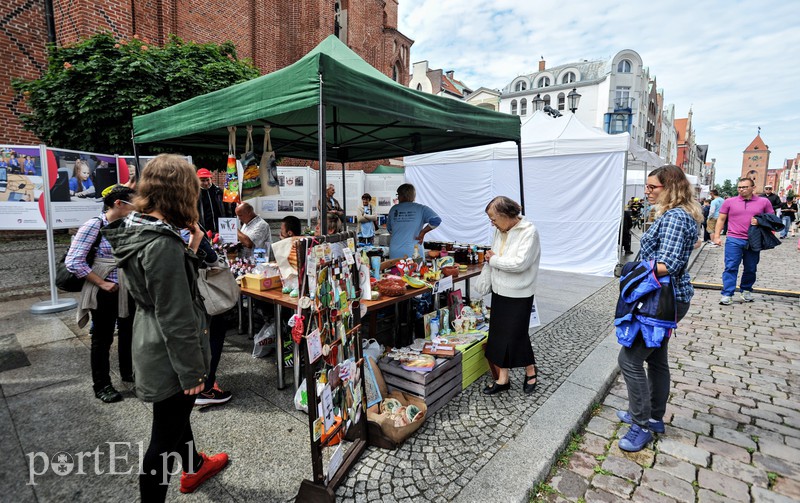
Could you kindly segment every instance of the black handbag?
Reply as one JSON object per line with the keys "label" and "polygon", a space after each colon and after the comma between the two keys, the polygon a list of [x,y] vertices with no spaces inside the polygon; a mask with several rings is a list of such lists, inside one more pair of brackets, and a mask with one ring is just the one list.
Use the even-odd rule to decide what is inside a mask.
{"label": "black handbag", "polygon": [[[67,251],[56,265],[56,278],[55,282],[57,287],[62,290],[69,292],[80,292],[85,282],[85,278],[79,278],[73,273],[68,270],[65,264],[65,260],[68,253]],[[87,254],[86,261],[90,267],[93,263],[97,249],[102,238],[102,233],[98,231],[98,236]]]}

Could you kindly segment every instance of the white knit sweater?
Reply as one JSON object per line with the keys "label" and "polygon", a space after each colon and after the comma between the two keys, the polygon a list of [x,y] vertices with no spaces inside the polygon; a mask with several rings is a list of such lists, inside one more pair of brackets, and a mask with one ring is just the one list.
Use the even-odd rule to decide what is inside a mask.
{"label": "white knit sweater", "polygon": [[538,232],[533,224],[524,218],[509,230],[504,245],[502,232],[496,230],[491,250],[495,253],[489,262],[492,291],[503,296],[515,298],[528,297],[535,294],[541,252]]}

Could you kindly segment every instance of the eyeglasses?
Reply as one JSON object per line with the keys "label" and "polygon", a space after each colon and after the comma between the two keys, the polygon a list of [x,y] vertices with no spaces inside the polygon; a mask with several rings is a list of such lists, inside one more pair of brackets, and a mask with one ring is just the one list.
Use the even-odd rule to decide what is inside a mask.
{"label": "eyeglasses", "polygon": [[646,189],[652,192],[653,191],[657,188],[662,188],[665,186],[661,185],[657,185],[647,184],[649,185],[645,185],[645,189]]}
{"label": "eyeglasses", "polygon": [[754,187],[755,186],[737,186],[737,190],[741,190],[750,189]]}

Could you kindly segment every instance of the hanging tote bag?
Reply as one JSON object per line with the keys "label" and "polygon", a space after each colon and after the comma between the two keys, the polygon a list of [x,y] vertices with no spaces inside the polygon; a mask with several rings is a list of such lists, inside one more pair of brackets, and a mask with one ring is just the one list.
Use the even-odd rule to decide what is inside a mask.
{"label": "hanging tote bag", "polygon": [[198,289],[201,296],[207,313],[212,316],[226,312],[235,306],[239,300],[240,290],[238,285],[229,267],[224,258],[220,258],[216,263],[200,269],[198,277]]}
{"label": "hanging tote bag", "polygon": [[223,203],[237,203],[241,202],[240,193],[240,177],[238,168],[239,164],[235,156],[236,144],[236,126],[228,126],[229,136],[229,153],[227,161],[225,185],[223,192]]}
{"label": "hanging tote bag", "polygon": [[241,157],[241,162],[244,171],[241,179],[242,191],[242,200],[248,200],[262,195],[261,181],[262,175],[254,150],[254,143],[252,137],[253,126],[247,125],[247,136],[245,150]]}
{"label": "hanging tote bag", "polygon": [[268,126],[264,128],[264,138],[263,153],[261,159],[260,167],[262,175],[262,196],[280,195],[280,190],[275,153],[272,149],[270,134],[271,128]]}

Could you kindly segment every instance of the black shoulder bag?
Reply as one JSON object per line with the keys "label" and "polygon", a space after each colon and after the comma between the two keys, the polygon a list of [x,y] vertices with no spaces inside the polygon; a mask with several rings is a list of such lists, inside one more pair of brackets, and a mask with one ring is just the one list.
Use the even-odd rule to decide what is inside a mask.
{"label": "black shoulder bag", "polygon": [[[69,292],[80,292],[85,282],[85,278],[79,278],[74,274],[68,270],[65,264],[65,260],[68,253],[68,250],[56,265],[56,286],[60,289]],[[93,263],[97,250],[102,238],[102,233],[98,231],[98,235],[87,255],[86,260],[90,267]],[[102,221],[100,231],[102,231]]]}

